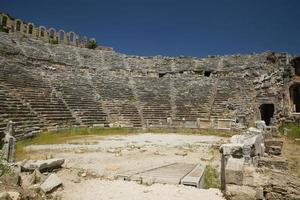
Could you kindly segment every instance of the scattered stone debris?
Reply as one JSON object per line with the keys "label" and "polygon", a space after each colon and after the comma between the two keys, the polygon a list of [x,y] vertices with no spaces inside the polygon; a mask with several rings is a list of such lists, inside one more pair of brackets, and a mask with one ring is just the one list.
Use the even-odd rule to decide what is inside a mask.
{"label": "scattered stone debris", "polygon": [[62,185],[62,182],[59,177],[55,174],[50,174],[52,175],[49,175],[45,181],[40,185],[41,190],[45,193],[48,193],[52,191],[58,187]]}
{"label": "scattered stone debris", "polygon": [[[43,160],[31,161],[24,163],[21,162],[13,164],[5,163],[7,164],[0,164],[7,166],[7,171],[3,173],[0,177],[1,184],[3,184],[4,188],[0,187],[0,199],[16,200],[35,199],[56,199],[51,196],[46,195],[52,192],[57,188],[61,187],[63,183],[54,171],[59,168],[61,168],[63,163],[64,163],[64,159],[51,159],[49,160]],[[43,174],[40,170],[42,170]],[[0,161],[3,162],[3,160]]]}

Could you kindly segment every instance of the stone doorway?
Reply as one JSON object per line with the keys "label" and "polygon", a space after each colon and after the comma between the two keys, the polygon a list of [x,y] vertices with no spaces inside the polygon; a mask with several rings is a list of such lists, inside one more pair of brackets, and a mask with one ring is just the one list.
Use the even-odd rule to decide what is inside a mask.
{"label": "stone doorway", "polygon": [[267,126],[268,125],[269,127],[272,118],[273,118],[275,107],[274,109],[274,104],[269,103],[267,104],[263,104],[260,106],[261,120],[264,120]]}
{"label": "stone doorway", "polygon": [[296,76],[300,76],[300,57],[297,57],[292,60],[292,64],[295,70],[295,74]]}
{"label": "stone doorway", "polygon": [[300,113],[300,84],[295,84],[290,87],[290,98],[291,102],[292,112]]}

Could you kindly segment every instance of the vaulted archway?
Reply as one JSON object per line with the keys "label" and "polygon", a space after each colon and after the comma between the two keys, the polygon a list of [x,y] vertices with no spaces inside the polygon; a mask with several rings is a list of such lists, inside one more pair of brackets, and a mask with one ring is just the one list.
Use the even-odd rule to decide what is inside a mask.
{"label": "vaulted archway", "polygon": [[270,103],[266,103],[268,104],[262,104],[260,107],[261,120],[265,121],[266,125],[270,125],[272,119],[274,114],[275,109],[274,104]]}
{"label": "vaulted archway", "polygon": [[300,113],[300,83],[296,83],[291,86],[289,92],[290,90],[290,96],[291,108],[292,112],[299,113]]}

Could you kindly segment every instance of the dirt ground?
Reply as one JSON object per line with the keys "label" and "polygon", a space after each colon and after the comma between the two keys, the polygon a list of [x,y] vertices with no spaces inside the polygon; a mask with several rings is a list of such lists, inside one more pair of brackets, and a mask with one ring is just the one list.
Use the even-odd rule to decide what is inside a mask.
{"label": "dirt ground", "polygon": [[64,189],[55,193],[65,199],[104,199],[140,199],[144,200],[151,199],[223,199],[221,192],[217,189],[199,189],[187,186],[162,184],[154,184],[150,186],[141,185],[135,182],[128,182],[119,180],[115,180],[116,174],[126,171],[177,162],[197,164],[201,161],[205,162],[219,170],[220,160],[217,150],[219,145],[226,142],[227,138],[215,136],[194,135],[172,134],[158,134],[144,133],[124,136],[91,136],[70,140],[67,144],[45,145],[33,145],[26,147],[26,152],[33,158],[63,158],[66,160],[63,170],[58,171],[58,176],[62,179],[63,183]]}
{"label": "dirt ground", "polygon": [[289,167],[289,172],[296,176],[300,178],[300,145],[290,140],[285,138],[284,141],[283,149],[283,153],[284,157],[286,157],[288,161]]}

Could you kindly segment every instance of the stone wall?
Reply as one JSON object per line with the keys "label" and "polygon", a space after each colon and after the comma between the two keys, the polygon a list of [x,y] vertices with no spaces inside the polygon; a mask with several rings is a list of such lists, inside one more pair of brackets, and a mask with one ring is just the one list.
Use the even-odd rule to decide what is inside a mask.
{"label": "stone wall", "polygon": [[68,32],[67,32],[63,30],[57,30],[53,28],[47,28],[43,26],[35,25],[32,23],[28,23],[16,18],[10,16],[4,13],[0,12],[0,31],[12,34],[20,34],[26,37],[28,37],[41,40],[41,41],[48,42],[54,44],[64,44],[73,46],[82,47],[86,48],[88,45],[88,41],[92,40],[96,41],[95,38],[91,38],[90,40],[85,36],[80,37],[80,36],[72,31]]}

